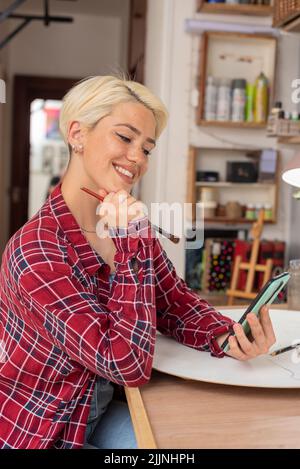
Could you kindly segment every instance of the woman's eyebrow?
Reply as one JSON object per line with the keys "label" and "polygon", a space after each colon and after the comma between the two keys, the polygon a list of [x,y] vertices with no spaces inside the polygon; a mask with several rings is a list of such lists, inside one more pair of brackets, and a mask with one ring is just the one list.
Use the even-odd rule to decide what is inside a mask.
{"label": "woman's eyebrow", "polygon": [[[136,128],[130,124],[126,123],[122,123],[118,124],[115,124],[115,126],[123,126],[127,127],[131,130],[136,134],[139,136],[141,135],[141,131],[140,131]],[[146,138],[146,142],[147,141],[155,146],[156,145],[156,141],[154,139],[150,138]]]}

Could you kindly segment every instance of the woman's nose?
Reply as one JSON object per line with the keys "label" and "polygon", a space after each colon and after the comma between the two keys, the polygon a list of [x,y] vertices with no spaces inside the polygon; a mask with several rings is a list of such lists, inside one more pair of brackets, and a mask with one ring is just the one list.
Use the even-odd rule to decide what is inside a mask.
{"label": "woman's nose", "polygon": [[137,164],[141,166],[145,161],[145,157],[143,149],[135,147],[129,150],[127,154],[127,158],[128,160]]}

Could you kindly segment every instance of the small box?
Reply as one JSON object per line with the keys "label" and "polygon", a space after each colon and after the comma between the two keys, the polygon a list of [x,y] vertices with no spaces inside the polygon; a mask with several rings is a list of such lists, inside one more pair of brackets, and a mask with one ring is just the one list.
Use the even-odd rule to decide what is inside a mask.
{"label": "small box", "polygon": [[226,179],[228,182],[243,183],[253,183],[257,182],[258,174],[257,163],[253,162],[237,161],[228,161],[226,168]]}
{"label": "small box", "polygon": [[219,173],[215,171],[197,171],[196,175],[196,179],[199,183],[199,181],[214,182],[218,182],[219,180]]}

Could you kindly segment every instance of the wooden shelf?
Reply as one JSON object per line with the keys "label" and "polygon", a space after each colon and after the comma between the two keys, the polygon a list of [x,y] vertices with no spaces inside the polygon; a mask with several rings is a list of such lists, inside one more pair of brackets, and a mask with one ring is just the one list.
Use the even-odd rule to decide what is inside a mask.
{"label": "wooden shelf", "polygon": [[197,123],[201,126],[216,126],[221,127],[242,128],[249,128],[258,129],[258,128],[262,129],[266,128],[267,124],[267,122],[263,123],[249,122],[243,122],[223,121],[209,121],[202,119]]}
{"label": "wooden shelf", "polygon": [[203,2],[199,2],[201,3],[198,8],[198,12],[204,13],[219,14],[230,14],[259,16],[272,16],[273,12],[273,7],[265,5],[251,5],[243,4],[239,5],[223,4],[216,4]]}
{"label": "wooden shelf", "polygon": [[281,136],[283,137],[278,137],[277,142],[280,144],[300,144],[300,136],[285,136],[287,137]]}
{"label": "wooden shelf", "polygon": [[[265,220],[266,224],[275,224],[277,221],[277,213],[278,187],[279,183],[278,170],[279,153],[277,151],[276,166],[274,176],[274,180],[270,182],[265,181],[253,183],[235,183],[225,181],[226,175],[226,162],[232,158],[232,149],[223,149],[224,155],[220,154],[220,148],[203,148],[194,146],[190,146],[189,150],[187,182],[187,196],[186,201],[192,205],[191,221],[191,225],[197,224],[196,219],[198,215],[197,210],[197,201],[201,198],[197,192],[205,187],[209,187],[219,189],[220,193],[219,202],[223,205],[232,200],[237,200],[243,207],[249,203],[256,204],[271,204],[272,208],[272,220]],[[251,224],[255,220],[249,220],[244,217],[236,219],[232,219],[225,216],[215,216],[206,218],[204,222],[230,224]],[[221,181],[216,182],[196,181],[197,171],[199,168],[219,171]],[[216,156],[220,159],[215,162],[210,154],[212,150],[216,150]],[[197,164],[197,160],[201,155],[201,151],[204,159],[202,165]],[[246,154],[240,156],[244,158],[247,154],[246,150],[241,151]]]}
{"label": "wooden shelf", "polygon": [[[246,223],[251,224],[257,220],[250,220],[243,218],[236,219],[232,219],[227,217],[212,217],[210,218],[205,218],[204,221],[205,222],[227,223],[233,224]],[[267,224],[272,224],[276,222],[273,220],[264,220],[264,223]]]}
{"label": "wooden shelf", "polygon": [[298,13],[298,15],[294,20],[289,22],[282,26],[282,29],[285,31],[292,33],[299,33],[300,31],[300,16]]}
{"label": "wooden shelf", "polygon": [[[269,102],[272,102],[274,97],[276,61],[277,39],[273,37],[262,34],[250,34],[220,31],[204,31],[201,37],[199,50],[198,91],[198,104],[196,114],[196,124],[200,126],[204,126],[239,129],[266,129],[268,122],[248,122],[244,121],[240,122],[212,120],[205,120],[208,115],[205,111],[205,106],[207,87],[207,78],[210,76],[220,79],[221,78],[232,80],[238,77],[246,79],[250,83],[254,83],[261,72],[263,72],[267,78],[269,83]],[[220,5],[232,7],[234,5],[226,4],[209,4],[215,7]],[[241,7],[252,5],[237,5]],[[213,113],[212,117],[216,117]]]}
{"label": "wooden shelf", "polygon": [[275,183],[245,183],[223,182],[212,182],[200,181],[196,181],[195,185],[198,187],[204,186],[203,187],[229,188],[238,187],[258,189],[259,188],[267,188],[274,187]]}

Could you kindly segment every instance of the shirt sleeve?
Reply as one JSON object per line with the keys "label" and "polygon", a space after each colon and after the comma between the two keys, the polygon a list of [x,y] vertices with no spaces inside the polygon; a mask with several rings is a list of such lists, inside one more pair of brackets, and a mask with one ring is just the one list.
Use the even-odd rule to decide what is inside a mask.
{"label": "shirt sleeve", "polygon": [[139,282],[132,266],[132,259],[138,254],[141,259],[146,259],[152,249],[153,239],[141,235],[142,230],[137,230],[130,236],[117,233],[114,239],[117,250],[115,257],[116,273],[111,297],[105,306],[100,304],[97,297],[76,278],[70,266],[61,262],[50,262],[35,266],[21,276],[19,284],[21,298],[27,310],[29,310],[34,322],[34,327],[38,327],[39,332],[74,360],[95,373],[121,385],[138,386],[148,381],[151,373],[155,342],[156,318],[154,295],[154,285],[150,286],[148,282],[151,272],[144,272]]}
{"label": "shirt sleeve", "polygon": [[220,357],[224,357],[224,353],[217,343],[216,338],[221,335],[232,330],[233,321],[229,318],[220,314],[205,300],[201,298],[187,286],[187,285],[176,273],[175,268],[160,244],[159,240],[155,240],[154,245],[154,265],[156,278],[157,329],[162,333],[174,337],[178,342],[196,349],[210,351],[213,356]]}

